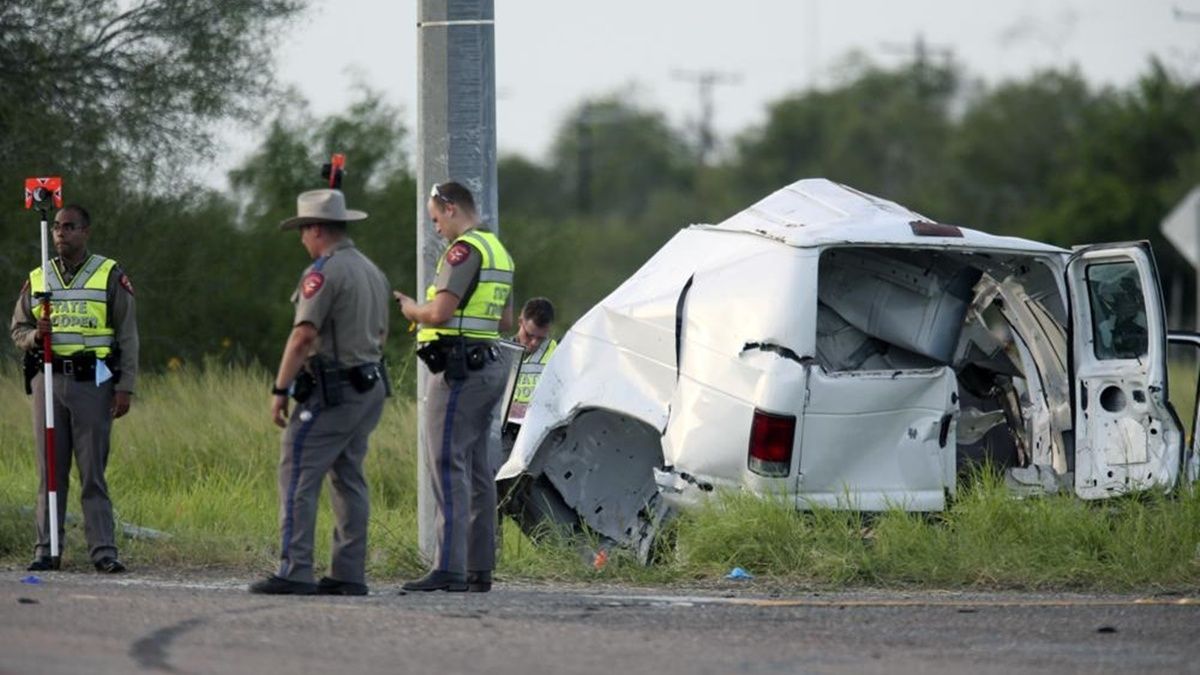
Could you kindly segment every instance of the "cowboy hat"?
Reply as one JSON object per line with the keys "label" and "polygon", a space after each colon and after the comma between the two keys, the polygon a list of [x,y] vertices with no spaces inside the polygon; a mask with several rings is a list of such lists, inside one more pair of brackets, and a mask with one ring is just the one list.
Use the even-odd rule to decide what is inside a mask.
{"label": "cowboy hat", "polygon": [[330,189],[320,189],[303,192],[297,197],[297,216],[282,221],[279,226],[280,230],[294,229],[311,223],[359,221],[367,218],[367,213],[360,211],[345,208],[345,197],[341,191]]}

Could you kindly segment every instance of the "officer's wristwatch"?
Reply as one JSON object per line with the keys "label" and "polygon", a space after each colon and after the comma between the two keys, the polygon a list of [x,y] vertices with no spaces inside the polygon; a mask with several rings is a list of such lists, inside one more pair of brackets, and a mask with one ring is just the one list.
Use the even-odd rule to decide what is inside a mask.
{"label": "officer's wristwatch", "polygon": [[285,387],[281,388],[275,386],[274,382],[272,382],[271,391],[272,394],[278,396],[285,396],[289,395],[289,388]]}

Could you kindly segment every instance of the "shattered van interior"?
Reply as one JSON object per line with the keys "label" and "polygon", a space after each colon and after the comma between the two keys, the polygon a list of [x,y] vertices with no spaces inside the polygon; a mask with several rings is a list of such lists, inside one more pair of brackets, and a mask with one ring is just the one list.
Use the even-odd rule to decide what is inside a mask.
{"label": "shattered van interior", "polygon": [[801,509],[814,507],[937,511],[954,494],[959,473],[984,460],[1004,470],[1010,487],[1021,494],[1070,491],[1088,500],[1148,488],[1172,488],[1182,476],[1195,479],[1197,463],[1166,395],[1166,332],[1156,269],[1146,243],[1065,249],[934,222],[893,203],[826,180],[798,181],[717,225],[694,225],[681,231],[628,280],[572,326],[546,369],[500,479],[520,479],[513,495],[524,521],[583,525],[616,542],[646,551],[656,528],[671,509],[691,505],[722,488],[781,495]]}

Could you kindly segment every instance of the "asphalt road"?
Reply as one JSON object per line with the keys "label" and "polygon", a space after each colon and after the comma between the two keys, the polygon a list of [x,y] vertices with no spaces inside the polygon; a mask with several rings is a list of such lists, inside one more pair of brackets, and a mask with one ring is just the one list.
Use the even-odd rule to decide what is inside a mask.
{"label": "asphalt road", "polygon": [[1200,595],[1122,596],[866,591],[828,593],[775,591],[759,582],[735,582],[702,590],[654,590],[611,586],[499,584],[491,594],[398,594],[396,585],[376,587],[367,598],[251,596],[243,590],[246,580],[179,578],[134,574],[118,577],[69,572],[42,574],[40,584],[22,583],[26,571],[0,570],[0,673],[336,673],[531,673],[627,675],[633,673],[883,673],[1200,672]]}

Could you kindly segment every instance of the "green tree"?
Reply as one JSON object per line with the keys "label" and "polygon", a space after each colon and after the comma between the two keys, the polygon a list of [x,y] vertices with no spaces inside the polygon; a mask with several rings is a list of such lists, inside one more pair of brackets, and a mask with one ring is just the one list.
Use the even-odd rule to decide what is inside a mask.
{"label": "green tree", "polygon": [[[0,3],[0,184],[14,194],[25,176],[56,174],[64,176],[66,200],[86,205],[93,214],[93,249],[117,258],[133,278],[137,292],[146,366],[154,368],[173,355],[188,356],[220,351],[220,333],[248,294],[230,270],[251,269],[234,229],[236,210],[230,200],[194,186],[187,169],[210,156],[215,122],[249,118],[272,97],[273,41],[261,37],[277,33],[303,10],[305,0],[251,0],[213,3],[206,0],[46,0],[34,3]],[[0,205],[0,246],[7,264],[0,271],[0,288],[10,288],[14,300],[26,274],[39,260],[37,217],[12,200]]]}
{"label": "green tree", "polygon": [[[243,263],[230,271],[246,289],[253,289],[253,311],[240,315],[233,341],[272,366],[290,325],[292,309],[287,301],[309,261],[294,232],[278,232],[278,223],[295,213],[297,194],[327,185],[317,171],[335,151],[347,156],[346,174],[342,186],[350,206],[368,212],[368,220],[352,225],[351,236],[359,247],[381,267],[394,287],[414,292],[415,266],[416,188],[403,147],[408,133],[400,121],[402,112],[375,92],[362,87],[345,112],[322,119],[315,118],[304,103],[294,97],[276,112],[258,149],[229,174],[235,197],[242,207],[237,243]],[[391,345],[395,357],[404,352],[408,342],[407,324],[394,313]]]}
{"label": "green tree", "polygon": [[958,123],[949,146],[947,181],[947,210],[936,217],[997,233],[1028,234],[1032,225],[1028,217],[1034,210],[1049,208],[1057,197],[1057,183],[1080,162],[1079,147],[1086,143],[1095,107],[1106,105],[1105,94],[1093,94],[1077,70],[1039,72],[1026,80],[1005,83],[973,100]]}
{"label": "green tree", "polygon": [[209,122],[236,117],[247,118],[261,102],[263,93],[270,90],[274,41],[265,39],[302,10],[304,0],[248,0],[237,2],[212,2],[208,0],[140,0],[131,4],[114,0],[44,0],[35,3],[9,2],[0,7],[0,157],[29,171],[35,163],[41,171],[78,171],[81,167],[110,166],[122,160],[154,161],[155,169],[141,172],[161,174],[161,164],[186,159],[189,154],[207,149],[211,138]]}
{"label": "green tree", "polygon": [[682,189],[689,185],[695,160],[681,132],[671,127],[661,112],[648,110],[625,101],[617,95],[585,101],[569,114],[557,133],[552,147],[550,164],[554,175],[558,177],[558,193],[573,201],[578,214],[626,218],[639,216],[646,208],[654,191],[664,189]]}
{"label": "green tree", "polygon": [[804,92],[783,98],[768,107],[766,123],[737,137],[734,179],[738,182],[738,193],[750,202],[801,178],[826,177],[920,210],[936,208],[941,200],[940,182],[944,176],[945,148],[952,130],[949,109],[960,89],[961,77],[954,64],[941,65],[920,61],[896,70],[885,70],[865,62],[855,62],[846,81],[829,90]]}

